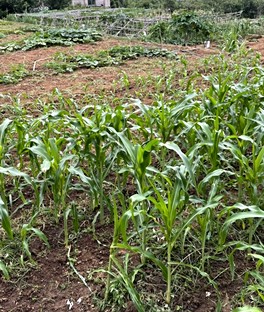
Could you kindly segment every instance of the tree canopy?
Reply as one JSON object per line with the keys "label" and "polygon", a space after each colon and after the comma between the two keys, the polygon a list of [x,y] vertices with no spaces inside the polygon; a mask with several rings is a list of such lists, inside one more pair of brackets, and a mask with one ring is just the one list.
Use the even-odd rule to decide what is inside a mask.
{"label": "tree canopy", "polygon": [[13,1],[15,0],[0,0],[0,18],[8,14],[16,13],[20,13],[29,11],[32,9],[43,5],[48,7],[51,9],[61,9],[69,5],[70,5],[71,1],[69,0],[19,0]]}
{"label": "tree canopy", "polygon": [[[223,13],[242,11],[242,16],[245,17],[253,18],[264,13],[264,0],[223,0],[221,1],[209,0],[138,0],[111,0],[111,7],[132,7],[153,8],[168,9],[172,11],[177,9],[204,10],[210,10],[219,11]],[[8,14],[25,12],[42,5],[49,7],[51,9],[61,9],[70,5],[72,0],[0,0],[0,18]]]}
{"label": "tree canopy", "polygon": [[153,8],[170,9],[171,11],[179,9],[200,10],[212,10],[223,13],[228,13],[242,11],[242,16],[244,17],[253,18],[260,15],[264,14],[264,0],[223,0],[219,1],[211,0],[158,0],[160,1],[152,0],[112,0],[112,4],[118,4],[114,6],[123,6],[136,7]]}

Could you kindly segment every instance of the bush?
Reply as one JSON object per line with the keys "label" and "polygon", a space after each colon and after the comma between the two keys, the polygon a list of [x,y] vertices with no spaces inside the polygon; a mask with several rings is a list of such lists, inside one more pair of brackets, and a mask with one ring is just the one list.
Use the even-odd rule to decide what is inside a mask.
{"label": "bush", "polygon": [[0,0],[0,10],[2,17],[8,14],[13,13],[18,13],[26,11],[31,7],[37,6],[36,5],[36,1],[32,0],[15,0],[17,1],[11,0]]}
{"label": "bush", "polygon": [[161,21],[150,27],[149,32],[149,37],[152,41],[159,42],[165,42],[170,41],[171,33],[170,35],[169,27],[169,23],[165,21]]}
{"label": "bush", "polygon": [[4,17],[8,14],[18,13],[22,13],[31,9],[34,8],[41,6],[42,4],[49,7],[51,9],[61,9],[69,5],[71,1],[69,0],[47,0],[43,1],[25,0],[15,0],[17,1],[11,0],[0,0],[0,18]]}
{"label": "bush", "polygon": [[259,10],[263,1],[255,0],[233,0],[232,2],[228,1],[224,0],[226,1],[222,1],[221,5],[223,13],[228,13],[242,11],[242,16],[246,18],[254,18],[263,13],[264,12]]}
{"label": "bush", "polygon": [[44,4],[50,8],[51,9],[62,9],[70,5],[71,3],[71,1],[69,0],[48,0],[44,1]]}
{"label": "bush", "polygon": [[[264,0],[231,0],[233,1],[227,0],[218,1],[210,0],[187,0],[183,1],[176,1],[176,8],[179,9],[181,8],[191,10],[201,10],[199,9],[205,10],[212,9],[217,12],[224,13],[229,13],[242,11],[242,16],[246,18],[254,18],[264,13]],[[174,1],[170,0],[168,1]]]}
{"label": "bush", "polygon": [[198,15],[193,12],[182,11],[181,13],[173,14],[171,20],[167,22],[162,21],[152,26],[149,30],[149,38],[154,41],[162,42],[167,43],[189,45],[202,43],[210,38],[211,32],[213,29],[212,25],[208,23],[205,19]]}

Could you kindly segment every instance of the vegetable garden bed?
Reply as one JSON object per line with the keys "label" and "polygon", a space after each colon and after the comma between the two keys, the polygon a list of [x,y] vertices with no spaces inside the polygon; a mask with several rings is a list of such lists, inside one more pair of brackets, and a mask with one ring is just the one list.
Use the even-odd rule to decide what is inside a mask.
{"label": "vegetable garden bed", "polygon": [[[32,69],[36,60],[40,60],[35,68],[35,74],[15,84],[0,86],[2,119],[0,129],[1,158],[0,175],[1,213],[0,248],[0,311],[69,311],[123,311],[229,311],[245,303],[262,307],[262,236],[263,140],[262,130],[263,92],[261,58],[243,47],[228,54],[215,49],[209,50],[201,46],[194,48],[176,47],[177,58],[163,58],[152,45],[129,41],[110,39],[90,45],[85,44],[68,47],[51,47],[28,51],[11,52],[1,56],[6,73],[21,61],[25,69]],[[45,65],[47,55],[55,60],[59,53],[66,63],[79,57],[81,52],[91,55],[113,56],[113,51],[121,57],[134,57],[117,67],[84,68],[54,76]],[[146,52],[157,53],[154,57],[148,59]],[[174,52],[176,46],[162,46]],[[262,39],[256,49],[264,46]]]}

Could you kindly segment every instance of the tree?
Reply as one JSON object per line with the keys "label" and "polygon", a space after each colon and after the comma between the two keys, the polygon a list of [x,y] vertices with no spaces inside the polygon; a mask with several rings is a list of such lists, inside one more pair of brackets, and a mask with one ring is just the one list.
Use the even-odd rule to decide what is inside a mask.
{"label": "tree", "polygon": [[70,5],[71,3],[71,1],[69,0],[47,0],[43,1],[45,5],[49,7],[51,9],[62,9]]}
{"label": "tree", "polygon": [[43,5],[47,6],[51,9],[61,9],[66,7],[71,4],[71,0],[37,0],[39,1],[33,0],[0,0],[0,18],[6,16],[7,14],[20,13],[26,12],[31,10],[33,8]]}
{"label": "tree", "polygon": [[11,0],[0,0],[0,17],[3,17],[8,14],[25,12],[26,11],[35,6],[36,1],[32,0],[15,0],[17,1]]}

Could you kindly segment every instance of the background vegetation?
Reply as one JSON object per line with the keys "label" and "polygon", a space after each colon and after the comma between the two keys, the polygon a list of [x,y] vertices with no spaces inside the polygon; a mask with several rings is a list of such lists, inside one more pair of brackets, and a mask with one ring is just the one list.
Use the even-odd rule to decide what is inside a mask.
{"label": "background vegetation", "polygon": [[[182,1],[174,0],[164,0],[160,1],[150,0],[138,0],[136,1],[128,0],[124,4],[131,7],[136,6],[136,7],[153,8],[157,8],[168,9],[172,11],[177,9],[200,10],[211,10],[224,13],[228,13],[232,12],[243,11],[243,17],[253,18],[263,14],[264,10],[264,0],[232,0],[234,1],[225,0],[218,2],[211,0],[186,0]],[[112,2],[115,6],[116,4],[120,5],[119,0],[116,0]]]}
{"label": "background vegetation", "polygon": [[[166,9],[172,11],[179,9],[198,10],[212,10],[225,13],[243,11],[243,17],[253,18],[264,13],[264,0],[232,0],[234,1],[225,0],[218,2],[211,0],[186,0],[182,1],[176,0],[163,0],[159,1],[151,0],[111,0],[111,7],[134,7]],[[14,13],[27,11],[37,7],[46,6],[52,9],[61,9],[71,5],[71,0],[45,0],[41,1],[27,0],[19,0],[15,1],[11,0],[0,0],[0,17],[5,15],[8,13]]]}
{"label": "background vegetation", "polygon": [[50,8],[51,9],[61,9],[66,7],[70,5],[71,1],[69,0],[45,0],[41,1],[27,0],[15,0],[17,1],[9,0],[0,0],[0,18],[4,17],[8,14],[25,12],[41,6],[46,6]]}

